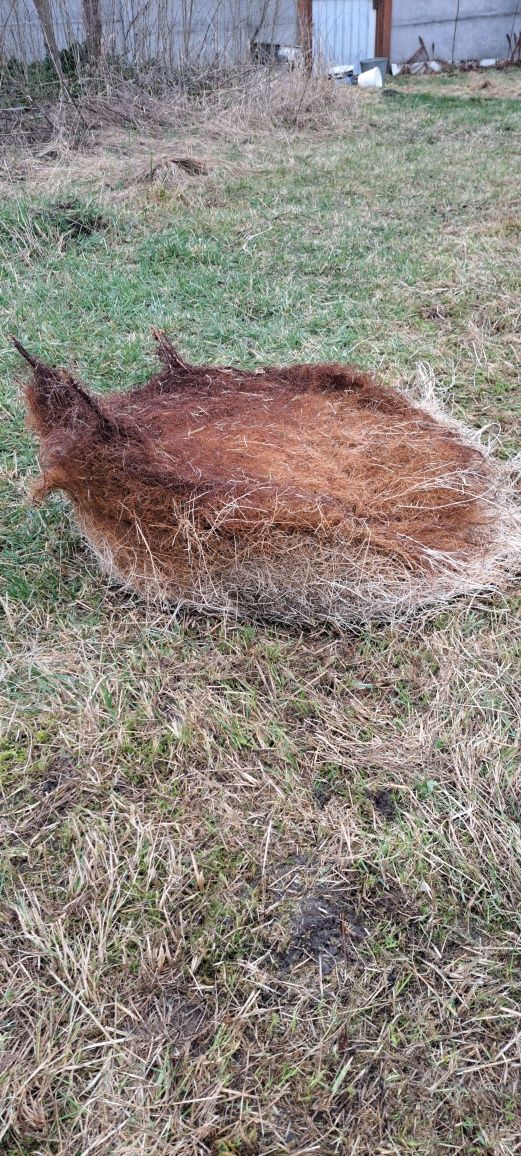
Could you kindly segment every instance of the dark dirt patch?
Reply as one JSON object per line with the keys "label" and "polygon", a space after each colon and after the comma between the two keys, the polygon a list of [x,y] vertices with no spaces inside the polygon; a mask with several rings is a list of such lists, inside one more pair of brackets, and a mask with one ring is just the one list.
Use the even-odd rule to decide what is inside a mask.
{"label": "dark dirt patch", "polygon": [[73,200],[57,202],[34,215],[34,223],[45,232],[59,233],[65,246],[71,243],[89,238],[94,234],[106,230],[109,226],[108,220],[95,208]]}
{"label": "dark dirt patch", "polygon": [[333,796],[334,792],[330,783],[325,780],[318,780],[313,788],[313,797],[320,807],[325,807]]}
{"label": "dark dirt patch", "polygon": [[395,820],[399,814],[399,810],[395,793],[391,790],[387,788],[383,788],[375,792],[368,792],[368,797],[371,801],[375,809],[389,821]]}
{"label": "dark dirt patch", "polygon": [[306,960],[321,961],[322,973],[326,975],[332,970],[336,959],[347,956],[349,940],[361,941],[366,937],[366,930],[357,920],[355,909],[342,892],[316,890],[316,892],[305,896],[301,899],[300,909],[288,947],[279,957],[279,963],[284,968],[292,967]]}
{"label": "dark dirt patch", "polygon": [[179,156],[165,155],[158,158],[143,168],[134,178],[139,182],[150,182],[162,176],[168,177],[176,167],[191,177],[208,175],[209,169],[205,162],[198,158],[186,156]]}
{"label": "dark dirt patch", "polygon": [[76,773],[76,767],[65,752],[59,752],[51,758],[46,768],[46,776],[41,785],[40,790],[42,795],[48,795],[57,790],[70,780]]}
{"label": "dark dirt patch", "polygon": [[310,856],[305,854],[296,854],[277,866],[270,881],[269,887],[271,896],[280,899],[287,896],[301,894],[305,888],[305,871],[310,865]]}
{"label": "dark dirt patch", "polygon": [[205,162],[197,158],[182,156],[173,156],[170,158],[170,163],[179,167],[191,175],[206,175],[208,172],[208,167]]}
{"label": "dark dirt patch", "polygon": [[[269,886],[271,914],[273,918],[272,939],[266,943],[279,976],[305,962],[319,965],[323,976],[330,975],[337,961],[356,971],[361,965],[366,943],[370,938],[372,951],[381,947],[386,953],[389,936],[407,958],[425,940],[425,923],[428,918],[419,908],[415,897],[405,889],[386,886],[368,864],[331,883],[318,882],[313,859],[306,863],[283,864]],[[391,803],[386,799],[380,802],[388,809]]]}

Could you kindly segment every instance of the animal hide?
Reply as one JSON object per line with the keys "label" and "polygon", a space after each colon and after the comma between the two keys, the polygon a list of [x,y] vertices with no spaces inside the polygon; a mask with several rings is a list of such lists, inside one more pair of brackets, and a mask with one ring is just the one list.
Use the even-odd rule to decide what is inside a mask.
{"label": "animal hide", "polygon": [[344,626],[372,618],[390,618],[462,593],[499,585],[510,577],[521,555],[520,513],[505,469],[462,427],[348,365],[326,364],[252,370],[187,364],[164,334],[155,331],[162,370],[145,385],[106,396],[91,396],[67,371],[50,369],[14,342],[34,371],[26,392],[30,421],[39,439],[42,474],[34,494],[37,499],[61,489],[72,502],[77,520],[106,571],[143,595],[233,615],[311,624],[329,621]]}

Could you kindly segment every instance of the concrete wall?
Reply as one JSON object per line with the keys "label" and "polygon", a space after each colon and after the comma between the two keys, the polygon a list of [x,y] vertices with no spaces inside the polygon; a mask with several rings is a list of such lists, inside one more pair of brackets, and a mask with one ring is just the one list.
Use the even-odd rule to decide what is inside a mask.
{"label": "concrete wall", "polygon": [[488,57],[505,57],[508,50],[506,34],[521,31],[521,7],[516,0],[460,0],[458,21],[455,34],[455,19],[458,6],[457,0],[394,0],[391,42],[391,58],[399,63],[410,57],[418,47],[418,36],[421,35],[430,53],[448,60],[470,59]]}
{"label": "concrete wall", "polygon": [[[134,61],[160,58],[163,63],[175,66],[187,59],[195,63],[219,59],[236,61],[248,55],[250,39],[293,46],[298,42],[297,6],[294,0],[143,0],[102,0],[105,49]],[[7,59],[12,56],[25,61],[41,59],[45,56],[45,47],[39,22],[32,0],[0,0],[0,57]],[[85,38],[80,0],[50,0],[59,48],[75,42],[82,43]]]}

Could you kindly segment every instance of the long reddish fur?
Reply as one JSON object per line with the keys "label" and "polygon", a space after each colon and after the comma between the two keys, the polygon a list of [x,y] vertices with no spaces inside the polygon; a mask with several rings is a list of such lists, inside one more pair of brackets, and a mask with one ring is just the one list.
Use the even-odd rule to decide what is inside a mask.
{"label": "long reddish fur", "polygon": [[116,571],[141,590],[151,584],[169,595],[190,600],[198,566],[219,579],[242,558],[261,566],[282,565],[285,551],[306,550],[312,563],[314,542],[318,551],[338,545],[353,552],[368,550],[414,571],[429,568],[436,553],[463,559],[480,539],[491,516],[482,497],[488,483],[487,458],[424,410],[350,365],[326,364],[252,370],[187,364],[164,334],[156,333],[162,370],[142,387],[94,398],[67,373],[48,368],[16,344],[33,368],[33,379],[26,392],[30,421],[39,438],[42,476],[35,493],[40,499],[53,490],[62,489],[72,501],[80,524],[96,548],[113,558]]}

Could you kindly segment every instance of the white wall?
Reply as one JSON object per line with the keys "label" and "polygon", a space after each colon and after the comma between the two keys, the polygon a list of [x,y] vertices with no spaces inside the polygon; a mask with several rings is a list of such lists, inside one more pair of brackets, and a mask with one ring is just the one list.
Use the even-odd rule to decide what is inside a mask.
{"label": "white wall", "polygon": [[[298,42],[297,7],[293,0],[103,0],[104,45],[108,51],[124,55],[131,61],[160,57],[164,63],[176,65],[188,57],[195,63],[214,59],[239,60],[247,54],[250,39],[293,45]],[[6,59],[13,55],[26,61],[44,58],[45,48],[40,26],[32,0],[0,0],[0,56]],[[58,45],[62,48],[73,42],[82,43],[85,38],[80,0],[51,0]]]}
{"label": "white wall", "polygon": [[313,50],[315,58],[329,66],[351,64],[359,71],[361,60],[374,56],[375,45],[376,14],[372,0],[352,0],[347,4],[339,0],[313,0],[312,12],[313,16]]}
{"label": "white wall", "polygon": [[[138,60],[159,56],[167,63],[176,64],[188,55],[195,61],[215,57],[236,60],[247,54],[249,39],[293,45],[298,43],[297,0],[102,0],[104,11],[104,38],[108,49]],[[452,59],[457,0],[394,0],[391,54],[393,60],[405,60],[418,48],[418,34],[422,36],[429,50],[446,59]],[[521,31],[521,3],[515,20],[517,0],[460,0],[454,51],[455,59],[505,56],[507,51],[506,32]],[[46,51],[32,0],[0,0],[0,55],[4,58],[14,55],[27,61],[44,57]],[[85,40],[80,0],[51,0],[59,47]]]}
{"label": "white wall", "polygon": [[516,32],[521,31],[521,7],[516,0],[460,0],[458,20],[454,42],[455,20],[458,5],[457,0],[393,0],[393,14],[391,44],[391,58],[400,63],[413,54],[418,47],[418,35],[421,35],[430,54],[434,43],[434,54],[448,60],[470,59],[488,57],[506,57],[508,49],[506,34],[511,34],[514,26]]}

